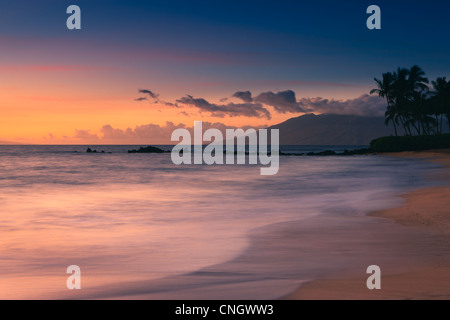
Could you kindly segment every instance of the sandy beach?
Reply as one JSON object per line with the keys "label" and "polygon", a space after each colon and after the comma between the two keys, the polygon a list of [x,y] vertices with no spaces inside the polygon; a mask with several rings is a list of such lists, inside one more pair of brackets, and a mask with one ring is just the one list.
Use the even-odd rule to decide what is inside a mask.
{"label": "sandy beach", "polygon": [[[399,234],[379,235],[389,237],[383,239],[385,246],[390,240],[391,244],[380,250],[380,242],[374,241],[365,248],[373,252],[372,259],[374,263],[382,260],[400,245],[405,245],[404,240],[405,232],[410,232],[409,243],[399,251],[410,250],[414,257],[410,254],[408,259],[400,255],[386,266],[380,263],[381,273],[381,290],[369,290],[366,286],[366,281],[369,275],[365,274],[365,270],[353,268],[346,268],[337,273],[325,273],[319,279],[308,282],[289,295],[285,299],[395,299],[450,299],[450,186],[442,186],[417,190],[403,196],[404,204],[400,207],[372,213],[365,218],[370,220],[377,219],[384,219],[387,225],[395,224]],[[430,152],[408,152],[389,155],[417,158],[442,163],[445,167],[450,167],[450,150]],[[450,184],[450,169],[432,178]],[[347,235],[349,237],[360,236],[360,230]]]}
{"label": "sandy beach", "polygon": [[[412,157],[448,164],[448,153],[400,154],[404,158],[388,156],[285,158],[280,173],[269,181],[255,178],[254,172],[247,168],[205,167],[192,168],[182,174],[166,174],[171,165],[162,158],[153,158],[152,171],[142,169],[148,167],[147,158],[128,160],[128,153],[113,153],[111,163],[115,169],[121,163],[122,170],[106,171],[100,183],[72,187],[73,181],[83,182],[97,174],[97,158],[86,155],[74,159],[73,155],[57,152],[51,156],[55,163],[67,163],[66,172],[82,166],[86,172],[71,175],[66,187],[49,185],[43,194],[42,179],[48,180],[48,170],[33,180],[24,175],[23,182],[37,184],[36,191],[21,186],[5,189],[17,197],[2,205],[22,219],[5,220],[2,236],[7,245],[3,245],[3,272],[8,275],[0,286],[5,298],[80,299],[271,300],[276,299],[448,299],[450,260],[449,221],[445,216],[449,195],[448,170],[428,161],[415,161]],[[66,290],[66,267],[75,264],[82,268],[82,290]],[[366,288],[366,268],[377,264],[381,269],[381,290],[371,291]],[[134,177],[149,179],[144,183],[116,185],[115,181]],[[39,152],[31,158],[38,162],[48,162],[48,153]],[[205,188],[219,190],[211,194],[205,201]],[[185,184],[190,181],[190,193],[186,195]],[[29,163],[29,154],[23,154],[24,164]],[[414,190],[402,200],[399,196]],[[374,212],[394,207],[398,209]],[[423,179],[425,173],[433,177]],[[226,174],[229,180],[220,180]]]}
{"label": "sandy beach", "polygon": [[[75,296],[70,292],[61,292],[48,298],[117,299],[204,299],[210,300],[247,299],[274,299],[279,298],[292,300],[303,299],[450,299],[450,217],[445,214],[450,205],[450,186],[419,189],[403,196],[404,202],[397,201],[397,208],[367,214],[360,205],[330,208],[322,214],[304,219],[287,221],[271,224],[252,230],[249,235],[247,248],[236,257],[225,262],[208,266],[193,272],[156,279],[116,283],[84,289]],[[381,269],[381,290],[369,290],[366,286],[366,268],[371,265],[378,265]],[[396,156],[420,158],[447,164],[450,158],[448,153],[404,153]],[[429,171],[442,180],[442,186],[447,183],[446,168]],[[371,201],[384,203],[391,200],[391,195],[381,191]],[[416,172],[406,171],[414,176]]]}

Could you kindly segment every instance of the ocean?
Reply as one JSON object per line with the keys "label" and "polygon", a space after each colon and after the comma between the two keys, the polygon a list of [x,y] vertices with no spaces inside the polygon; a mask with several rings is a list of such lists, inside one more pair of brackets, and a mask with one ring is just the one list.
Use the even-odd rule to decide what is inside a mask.
{"label": "ocean", "polygon": [[[411,159],[382,156],[281,157],[278,175],[262,177],[259,172],[260,165],[173,165],[169,154],[128,154],[127,150],[140,146],[106,146],[0,146],[0,298],[33,298],[83,297],[83,293],[92,294],[94,298],[145,297],[158,298],[200,298],[207,292],[211,298],[236,298],[235,290],[245,291],[244,298],[275,298],[287,293],[285,283],[298,284],[305,280],[293,270],[301,270],[301,264],[283,272],[284,265],[280,266],[277,280],[264,266],[255,271],[247,266],[256,263],[249,255],[247,260],[241,258],[252,244],[254,234],[267,238],[273,225],[307,220],[319,216],[360,215],[401,204],[400,194],[434,184],[425,174],[441,170],[437,164]],[[360,148],[352,146],[282,146],[280,151],[297,153]],[[80,266],[82,289],[75,293],[66,289],[67,269],[71,265]],[[239,258],[241,271],[237,278],[218,267]],[[205,269],[215,267],[215,281],[205,281]],[[293,255],[292,250],[286,247],[278,254]],[[106,153],[85,153],[88,147]],[[266,261],[260,257],[257,263],[262,267]],[[189,281],[179,280],[189,274]],[[210,288],[223,286],[219,291]]]}

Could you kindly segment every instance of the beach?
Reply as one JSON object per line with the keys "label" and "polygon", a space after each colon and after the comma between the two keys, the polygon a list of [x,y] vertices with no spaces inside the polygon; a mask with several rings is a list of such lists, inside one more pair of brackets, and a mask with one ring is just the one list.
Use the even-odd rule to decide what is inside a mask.
{"label": "beach", "polygon": [[[0,293],[4,299],[175,299],[227,300],[232,299],[294,299],[411,298],[436,295],[445,299],[448,243],[443,235],[442,211],[434,210],[435,220],[406,220],[414,225],[424,224],[429,227],[415,227],[402,222],[403,216],[396,218],[401,224],[384,215],[412,200],[422,199],[411,205],[421,214],[421,205],[446,206],[448,191],[439,192],[447,184],[446,169],[441,165],[448,155],[430,154],[336,157],[283,157],[279,174],[269,177],[261,177],[257,166],[200,166],[174,167],[168,155],[127,154],[128,146],[97,146],[106,153],[85,153],[86,146],[12,146],[2,148],[0,172],[4,178],[0,183],[3,211],[12,213],[3,216],[0,264],[4,281],[0,285]],[[366,288],[366,268],[371,265],[381,266],[382,290],[370,291]],[[81,290],[68,290],[66,268],[72,265],[80,266],[82,276]],[[424,281],[430,282],[430,288],[437,291],[426,291]]]}
{"label": "beach", "polygon": [[[366,281],[369,276],[362,268],[346,268],[339,271],[324,274],[317,279],[304,284],[299,289],[283,298],[288,299],[334,299],[450,299],[450,187],[444,184],[450,184],[448,169],[431,178],[442,182],[444,186],[425,188],[408,193],[403,196],[404,202],[402,206],[390,209],[373,212],[365,218],[373,221],[382,219],[385,224],[391,227],[395,224],[398,230],[397,234],[383,234],[385,248],[376,240],[366,245],[366,250],[373,252],[372,258],[373,264],[384,259],[396,250],[399,255],[385,266],[380,262],[381,274],[381,290],[369,290],[366,286]],[[409,158],[416,158],[440,163],[448,168],[450,164],[450,150],[426,152],[408,152],[388,155]],[[361,236],[359,231],[351,231],[346,237]],[[410,237],[405,244],[405,237],[408,232]],[[364,261],[367,256],[363,255],[359,258]],[[362,237],[367,238],[368,234]]]}
{"label": "beach", "polygon": [[[450,202],[447,198],[450,187],[441,186],[418,189],[402,196],[402,202],[394,208],[374,211],[368,214],[349,210],[350,206],[345,209],[300,220],[275,223],[253,230],[248,239],[248,246],[243,253],[231,260],[203,268],[191,273],[142,282],[122,283],[123,290],[108,286],[85,292],[84,297],[91,299],[106,298],[135,299],[269,299],[280,298],[290,300],[318,299],[322,300],[367,299],[449,299],[450,283],[448,276],[450,272],[450,218],[445,214]],[[381,269],[381,290],[369,290],[366,286],[366,268],[371,265],[378,265]],[[394,155],[400,158],[419,158],[446,164],[449,158],[446,153],[404,153]],[[430,175],[437,175],[445,184],[444,171],[430,171]],[[374,202],[386,201],[387,195],[381,194]],[[360,209],[360,204],[354,207]]]}

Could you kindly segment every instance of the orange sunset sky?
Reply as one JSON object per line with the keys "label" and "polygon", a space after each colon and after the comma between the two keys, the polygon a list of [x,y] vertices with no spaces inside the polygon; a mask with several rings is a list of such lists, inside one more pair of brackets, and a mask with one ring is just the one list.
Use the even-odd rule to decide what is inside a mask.
{"label": "orange sunset sky", "polygon": [[[68,144],[103,143],[107,144],[126,143],[164,143],[171,136],[168,129],[166,138],[148,136],[137,139],[115,139],[99,140],[103,135],[102,128],[107,125],[124,131],[128,128],[133,130],[137,127],[152,124],[165,128],[167,122],[192,126],[194,121],[199,120],[214,123],[222,123],[232,126],[249,126],[260,127],[278,123],[303,113],[288,113],[276,112],[269,104],[264,107],[271,112],[271,119],[234,115],[214,115],[190,105],[166,106],[166,102],[174,103],[187,94],[204,99],[211,103],[227,105],[230,101],[239,104],[239,99],[232,97],[233,93],[243,88],[257,93],[273,90],[295,90],[296,93],[312,97],[330,97],[345,99],[355,98],[367,90],[358,86],[316,82],[272,81],[257,80],[245,81],[216,77],[210,81],[202,76],[177,74],[170,70],[154,70],[150,67],[142,68],[136,65],[135,59],[158,64],[171,64],[171,59],[177,59],[188,65],[199,64],[203,67],[204,62],[196,58],[182,55],[172,57],[151,50],[147,51],[139,50],[123,57],[114,53],[106,61],[98,62],[102,58],[94,53],[90,54],[90,48],[96,48],[95,44],[87,45],[84,52],[87,61],[81,64],[75,52],[54,40],[50,40],[45,49],[31,39],[5,40],[1,42],[12,41],[13,45],[7,49],[15,61],[1,60],[0,71],[2,75],[0,81],[0,103],[2,116],[0,118],[0,141],[21,143],[44,144]],[[139,89],[147,89],[160,95],[156,101],[145,94],[140,94]],[[58,54],[57,62],[48,61],[59,50],[63,51]],[[26,53],[24,58],[18,59],[16,53],[20,56]],[[135,101],[141,97],[149,100]],[[37,55],[37,60],[28,56]],[[75,61],[70,64],[72,55]],[[64,59],[58,59],[63,55]],[[226,98],[226,102],[220,100]]]}
{"label": "orange sunset sky", "polygon": [[[398,67],[401,62],[405,68],[418,63],[431,78],[444,75],[450,70],[448,59],[449,45],[440,43],[438,37],[430,37],[427,28],[409,32],[389,25],[390,12],[397,12],[393,4],[384,4],[386,26],[381,30],[371,31],[366,28],[366,6],[347,2],[319,15],[314,3],[293,2],[289,8],[281,7],[274,1],[256,5],[251,1],[239,4],[239,8],[225,3],[187,2],[164,3],[143,1],[78,1],[81,11],[81,30],[69,30],[66,26],[68,1],[34,1],[0,3],[0,87],[0,142],[42,144],[168,144],[173,129],[182,126],[190,127],[198,120],[218,125],[264,127],[310,112],[380,116],[384,115],[385,103],[381,98],[367,95],[374,86],[373,78]],[[422,32],[427,34],[417,46],[412,39]],[[431,8],[429,12],[421,12],[437,23],[432,15],[441,11]],[[409,18],[396,16],[399,26],[403,25]],[[345,19],[335,20],[341,14]]]}

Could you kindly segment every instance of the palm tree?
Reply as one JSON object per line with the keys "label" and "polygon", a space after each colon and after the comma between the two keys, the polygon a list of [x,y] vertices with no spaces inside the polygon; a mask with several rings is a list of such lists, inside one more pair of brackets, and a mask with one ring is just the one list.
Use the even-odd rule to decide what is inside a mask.
{"label": "palm tree", "polygon": [[440,77],[435,80],[437,81],[432,81],[432,85],[435,92],[436,113],[439,113],[441,117],[440,121],[441,123],[441,131],[442,129],[442,123],[443,115],[445,115],[449,123],[449,129],[450,127],[450,79],[448,82],[445,77]]}
{"label": "palm tree", "polygon": [[418,135],[424,134],[425,135],[430,135],[432,128],[436,127],[436,120],[430,116],[430,111],[429,113],[430,106],[430,102],[429,95],[427,91],[414,91],[411,98],[409,102],[409,109],[410,117],[408,121],[413,127],[417,131]]}
{"label": "palm tree", "polygon": [[371,90],[370,93],[371,95],[375,93],[377,94],[382,98],[386,98],[387,104],[386,119],[385,124],[388,125],[391,120],[394,126],[395,134],[398,137],[397,126],[398,121],[397,117],[397,113],[395,109],[395,106],[393,102],[393,94],[392,96],[393,91],[394,77],[392,73],[388,72],[382,74],[382,80],[375,78],[373,79],[377,84],[377,88]]}
{"label": "palm tree", "polygon": [[401,124],[406,135],[421,134],[428,135],[442,132],[442,121],[445,115],[449,121],[450,128],[450,82],[443,78],[439,78],[435,81],[431,81],[435,92],[430,92],[429,81],[424,72],[419,66],[415,65],[409,69],[398,67],[396,71],[392,72],[384,73],[382,79],[374,79],[377,85],[376,89],[371,90],[371,94],[377,93],[381,97],[386,98],[387,102],[387,109],[385,115],[385,124],[388,125],[391,121],[394,125],[396,134],[398,136],[397,125]]}
{"label": "palm tree", "polygon": [[419,135],[423,132],[426,132],[424,120],[426,122],[426,126],[428,127],[430,123],[430,119],[423,116],[428,113],[427,111],[428,103],[425,103],[428,93],[428,86],[429,80],[425,77],[425,73],[421,68],[415,65],[409,69],[399,67],[396,72],[393,73],[394,79],[394,86],[393,94],[399,118],[407,134],[412,135],[411,128],[412,126],[416,130]]}
{"label": "palm tree", "polygon": [[440,103],[437,95],[435,91],[432,92],[430,92],[430,98],[428,99],[429,107],[428,107],[430,115],[434,116],[435,121],[434,119],[435,124],[436,134],[442,134],[443,130],[443,119],[444,117],[442,105]]}
{"label": "palm tree", "polygon": [[393,85],[392,98],[396,107],[397,116],[401,123],[403,127],[406,134],[412,135],[410,127],[410,123],[409,104],[408,97],[411,91],[410,88],[410,83],[408,79],[409,75],[409,70],[405,68],[401,68],[399,67],[396,72],[393,73]]}
{"label": "palm tree", "polygon": [[409,83],[409,88],[411,92],[416,91],[422,92],[423,91],[428,91],[428,87],[429,79],[425,77],[425,73],[421,68],[416,65],[414,65],[409,71],[408,81]]}

